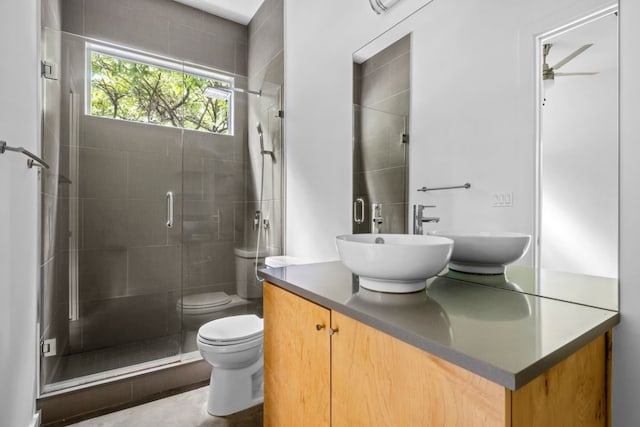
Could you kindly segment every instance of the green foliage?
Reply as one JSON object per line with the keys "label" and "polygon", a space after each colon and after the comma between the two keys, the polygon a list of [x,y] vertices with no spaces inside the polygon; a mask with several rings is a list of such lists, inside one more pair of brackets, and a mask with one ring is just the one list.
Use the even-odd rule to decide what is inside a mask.
{"label": "green foliage", "polygon": [[96,52],[91,52],[91,115],[191,129],[207,131],[229,135],[229,101],[208,98],[203,95],[203,91],[210,86],[228,87],[227,83],[132,61]]}

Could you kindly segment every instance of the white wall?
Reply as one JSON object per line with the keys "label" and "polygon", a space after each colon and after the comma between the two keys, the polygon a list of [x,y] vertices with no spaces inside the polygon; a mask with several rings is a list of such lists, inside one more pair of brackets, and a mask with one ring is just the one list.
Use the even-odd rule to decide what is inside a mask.
{"label": "white wall", "polygon": [[[428,214],[441,217],[441,223],[425,228],[518,231],[533,233],[534,222],[535,122],[535,36],[599,9],[610,2],[603,0],[559,0],[501,2],[451,1],[436,0],[398,26],[405,34],[412,31],[412,84],[409,203],[437,204]],[[352,53],[421,3],[404,0],[387,15],[377,16],[370,11],[366,2],[346,2],[335,7],[329,2],[287,2],[285,12],[285,61],[287,124],[287,253],[319,260],[336,259],[333,239],[335,235],[349,232],[351,209],[351,75]],[[510,208],[491,208],[491,195],[495,192],[514,192],[514,206]],[[426,193],[417,193],[416,188],[424,186],[458,185],[466,182],[472,183],[471,189]]]}
{"label": "white wall", "polygon": [[[37,249],[37,202],[38,194],[36,169],[27,169],[25,156],[15,153],[0,154],[0,385],[0,425],[15,427],[26,426],[31,423],[35,408],[37,347],[36,318],[36,293],[38,264]],[[37,78],[38,67],[37,52],[39,28],[39,12],[36,0],[3,0],[0,4],[0,57],[3,61],[0,70],[0,139],[7,141],[9,145],[22,146],[38,154],[39,118],[37,112]]]}
{"label": "white wall", "polygon": [[620,191],[620,306],[623,321],[614,331],[613,366],[613,414],[614,426],[630,426],[637,425],[640,418],[640,283],[640,267],[638,263],[640,247],[640,170],[637,163],[640,158],[640,121],[637,116],[640,109],[640,51],[637,44],[640,39],[640,2],[633,0],[621,0],[620,9]]}

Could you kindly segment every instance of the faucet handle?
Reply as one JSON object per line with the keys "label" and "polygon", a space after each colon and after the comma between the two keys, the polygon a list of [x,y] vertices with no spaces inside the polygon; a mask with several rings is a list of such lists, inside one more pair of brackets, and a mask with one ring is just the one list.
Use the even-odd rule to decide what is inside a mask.
{"label": "faucet handle", "polygon": [[422,209],[427,208],[435,208],[438,206],[434,205],[418,205],[418,207]]}

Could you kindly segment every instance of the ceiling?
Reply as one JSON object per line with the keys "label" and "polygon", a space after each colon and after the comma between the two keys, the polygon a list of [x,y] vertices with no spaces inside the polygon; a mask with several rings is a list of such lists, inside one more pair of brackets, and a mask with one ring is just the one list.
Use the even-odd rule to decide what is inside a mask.
{"label": "ceiling", "polygon": [[263,0],[173,0],[178,2],[220,17],[245,25],[247,25],[263,2]]}

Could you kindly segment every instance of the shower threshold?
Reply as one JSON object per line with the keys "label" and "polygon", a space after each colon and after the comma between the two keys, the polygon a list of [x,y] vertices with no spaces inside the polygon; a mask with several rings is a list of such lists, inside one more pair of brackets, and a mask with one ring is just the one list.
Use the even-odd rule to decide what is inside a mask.
{"label": "shower threshold", "polygon": [[[63,356],[59,362],[57,373],[48,384],[44,384],[41,390],[40,396],[45,397],[119,380],[196,361],[201,359],[199,352],[179,353],[179,348],[176,343],[165,340],[158,349],[158,342],[146,342],[103,349]],[[151,347],[160,350],[151,355],[141,352],[140,349],[147,349]]]}

